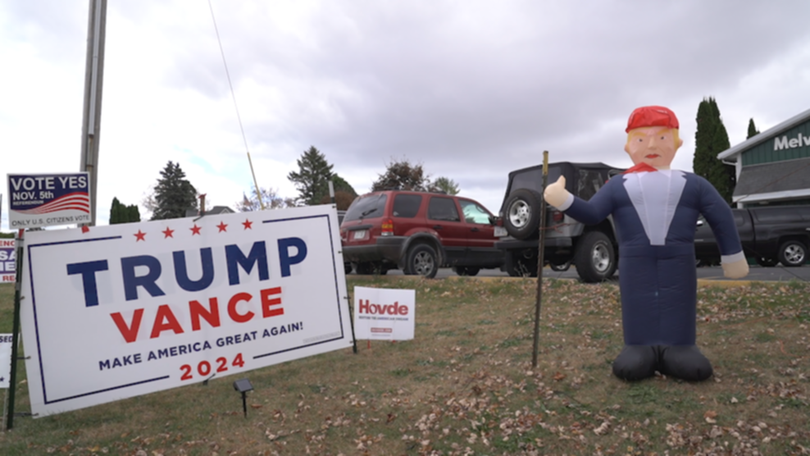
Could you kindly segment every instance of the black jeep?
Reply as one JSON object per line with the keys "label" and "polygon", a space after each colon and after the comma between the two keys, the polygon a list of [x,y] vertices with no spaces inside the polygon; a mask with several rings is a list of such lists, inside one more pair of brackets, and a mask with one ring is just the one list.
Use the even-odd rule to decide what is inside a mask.
{"label": "black jeep", "polygon": [[[494,246],[505,251],[504,270],[512,276],[536,276],[543,178],[542,164],[510,172],[503,203],[499,212],[499,224],[503,226],[495,232],[500,239]],[[543,260],[555,270],[565,270],[573,263],[581,279],[589,283],[598,282],[611,278],[617,269],[618,249],[612,217],[597,225],[585,225],[548,206]],[[600,163],[581,163],[559,162],[549,164],[547,184],[555,183],[562,174],[566,179],[566,190],[587,201],[611,178],[625,170]]]}

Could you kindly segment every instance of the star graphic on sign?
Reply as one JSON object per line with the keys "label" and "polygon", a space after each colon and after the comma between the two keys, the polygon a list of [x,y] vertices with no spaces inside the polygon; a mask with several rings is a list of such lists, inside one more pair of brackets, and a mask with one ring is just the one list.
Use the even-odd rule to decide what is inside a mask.
{"label": "star graphic on sign", "polygon": [[246,230],[248,229],[252,229],[252,222],[247,219],[246,220],[246,221],[241,223],[244,225],[244,229]]}
{"label": "star graphic on sign", "polygon": [[168,227],[162,232],[164,235],[164,239],[167,238],[172,237],[173,239],[173,234],[174,230],[173,230]]}
{"label": "star graphic on sign", "polygon": [[139,232],[133,235],[136,237],[136,242],[141,241],[145,241],[145,237],[146,233],[145,233],[140,230],[137,231]]}
{"label": "star graphic on sign", "polygon": [[222,221],[219,225],[215,225],[219,228],[219,232],[227,231],[226,230],[226,229],[228,225],[223,223]]}
{"label": "star graphic on sign", "polygon": [[190,230],[192,231],[192,235],[200,235],[200,233],[201,227],[199,227],[195,224]]}
{"label": "star graphic on sign", "polygon": [[82,233],[86,233],[90,231],[90,228],[87,226],[85,225],[81,227],[81,229]]}

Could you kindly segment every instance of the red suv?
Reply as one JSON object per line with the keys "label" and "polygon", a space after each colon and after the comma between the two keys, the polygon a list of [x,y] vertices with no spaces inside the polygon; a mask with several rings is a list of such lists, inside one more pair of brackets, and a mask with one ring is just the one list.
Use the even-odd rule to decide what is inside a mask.
{"label": "red suv", "polygon": [[357,274],[384,273],[388,270],[400,268],[407,274],[434,278],[439,267],[451,266],[459,275],[476,275],[481,268],[500,268],[504,258],[503,251],[495,248],[494,217],[483,205],[471,199],[443,194],[410,191],[391,190],[374,192],[357,197],[347,211],[340,227],[344,261],[351,262]]}

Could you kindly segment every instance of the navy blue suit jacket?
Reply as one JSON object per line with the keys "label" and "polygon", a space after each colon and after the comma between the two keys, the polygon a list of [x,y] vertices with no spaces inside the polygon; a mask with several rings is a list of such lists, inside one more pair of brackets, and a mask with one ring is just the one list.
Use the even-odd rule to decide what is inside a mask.
{"label": "navy blue suit jacket", "polygon": [[[667,229],[662,217],[646,214],[647,231],[634,202],[648,197],[655,200],[651,192],[644,192],[625,183],[632,177],[625,175],[613,177],[588,202],[576,197],[565,213],[584,224],[597,224],[609,215],[613,216],[619,248],[619,275],[625,345],[694,345],[696,337],[696,270],[694,248],[694,238],[698,216],[702,214],[712,228],[722,255],[732,255],[742,251],[738,234],[730,207],[707,180],[692,173],[673,171],[673,179],[681,179],[682,188],[679,199],[673,190],[670,195],[675,202],[670,211],[671,221]],[[650,225],[661,228],[657,241],[651,242]],[[650,201],[655,212],[659,205],[656,201]],[[657,193],[668,193],[666,189]]]}

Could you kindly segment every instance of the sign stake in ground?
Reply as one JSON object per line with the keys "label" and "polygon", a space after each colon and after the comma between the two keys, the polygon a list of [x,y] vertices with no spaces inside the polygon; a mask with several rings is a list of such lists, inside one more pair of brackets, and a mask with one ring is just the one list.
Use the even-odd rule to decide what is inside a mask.
{"label": "sign stake in ground", "polygon": [[[21,294],[20,294],[22,278],[22,273],[18,273],[16,277],[15,288],[14,309],[12,337],[11,368],[9,378],[9,384],[8,409],[6,423],[6,429],[10,431],[13,427],[13,422],[15,406],[16,378],[18,359],[18,352],[20,325]],[[16,268],[18,272],[22,270],[23,248],[23,239],[24,229],[19,229],[17,239],[17,264]]]}
{"label": "sign stake in ground", "polygon": [[[536,297],[532,361],[532,367],[536,369],[537,363],[539,340],[539,331],[542,296],[542,285],[544,262],[544,252],[546,216],[546,209],[547,205],[544,197],[542,197],[540,207],[540,221],[537,272],[538,270]],[[544,151],[543,156],[542,191],[544,192],[547,184],[548,174],[548,151]]]}

